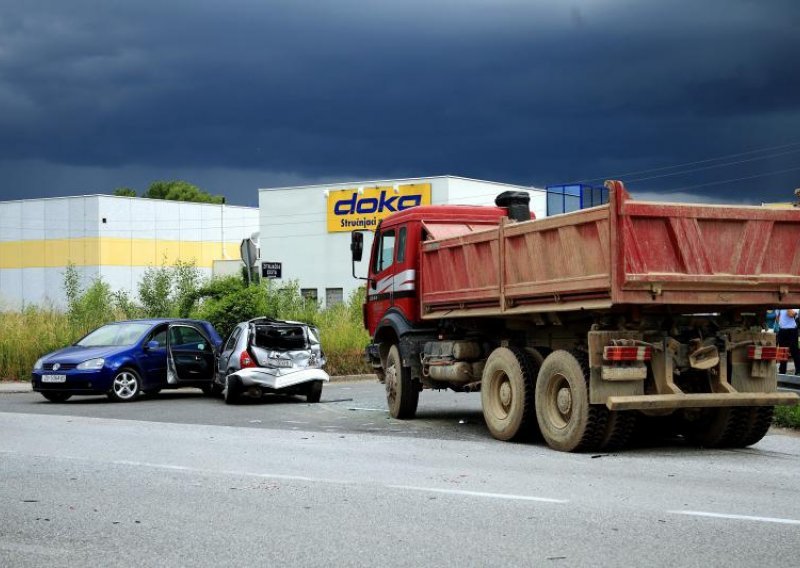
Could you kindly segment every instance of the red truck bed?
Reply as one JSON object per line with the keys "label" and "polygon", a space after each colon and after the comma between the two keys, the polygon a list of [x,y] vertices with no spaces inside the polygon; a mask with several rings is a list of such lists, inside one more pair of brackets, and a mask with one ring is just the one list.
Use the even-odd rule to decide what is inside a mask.
{"label": "red truck bed", "polygon": [[420,274],[422,317],[431,318],[544,312],[587,309],[607,309],[617,305],[654,305],[697,306],[706,311],[714,307],[741,306],[796,307],[800,301],[800,209],[769,209],[758,207],[658,203],[632,201],[620,182],[614,182],[607,205],[539,220],[515,223],[507,222],[487,230],[423,243]]}

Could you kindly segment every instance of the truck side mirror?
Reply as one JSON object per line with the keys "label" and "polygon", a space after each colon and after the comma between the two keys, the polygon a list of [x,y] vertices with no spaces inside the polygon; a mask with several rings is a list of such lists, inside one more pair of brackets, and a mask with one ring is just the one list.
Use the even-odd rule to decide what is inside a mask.
{"label": "truck side mirror", "polygon": [[358,231],[352,231],[351,234],[351,242],[350,246],[352,258],[353,262],[360,262],[362,258],[363,252],[363,247],[364,237],[362,232]]}

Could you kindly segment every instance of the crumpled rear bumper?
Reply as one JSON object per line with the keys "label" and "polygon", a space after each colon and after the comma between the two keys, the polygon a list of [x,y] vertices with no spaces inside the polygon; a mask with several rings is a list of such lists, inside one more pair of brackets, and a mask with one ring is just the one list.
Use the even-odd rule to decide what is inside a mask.
{"label": "crumpled rear bumper", "polygon": [[319,381],[329,382],[330,378],[326,372],[320,369],[278,369],[255,367],[249,367],[231,374],[230,376],[238,378],[244,388],[255,386],[274,390],[278,390],[313,381],[321,380]]}

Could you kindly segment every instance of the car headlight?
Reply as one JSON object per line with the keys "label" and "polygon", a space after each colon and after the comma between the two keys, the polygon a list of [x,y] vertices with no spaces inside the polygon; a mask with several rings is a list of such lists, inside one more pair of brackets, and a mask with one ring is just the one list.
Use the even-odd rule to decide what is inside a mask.
{"label": "car headlight", "polygon": [[94,370],[101,369],[105,362],[103,358],[94,358],[96,359],[91,359],[78,364],[76,368],[79,370]]}
{"label": "car headlight", "polygon": [[33,368],[35,370],[41,370],[43,367],[43,358],[40,358],[36,360],[36,361]]}

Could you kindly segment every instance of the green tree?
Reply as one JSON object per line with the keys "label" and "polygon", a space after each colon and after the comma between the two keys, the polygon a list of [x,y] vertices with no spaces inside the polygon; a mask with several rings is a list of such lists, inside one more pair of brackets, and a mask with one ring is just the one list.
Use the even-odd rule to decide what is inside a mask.
{"label": "green tree", "polygon": [[113,195],[115,196],[134,197],[138,196],[135,190],[131,188],[125,187],[119,187],[114,190]]}
{"label": "green tree", "polygon": [[202,282],[202,274],[193,261],[183,261],[179,260],[171,267],[166,265],[166,258],[160,267],[149,266],[138,285],[138,295],[143,313],[148,317],[188,317],[194,308],[198,298],[198,290]]}
{"label": "green tree", "polygon": [[172,275],[170,269],[164,265],[158,268],[151,266],[147,268],[138,286],[138,295],[144,313],[146,317],[167,317],[171,314],[172,301],[171,297],[172,287]]}
{"label": "green tree", "polygon": [[188,182],[181,180],[175,180],[171,181],[154,181],[142,196],[147,198],[180,201],[210,203],[220,204],[225,202],[225,198],[220,195],[212,195],[198,187]]}

